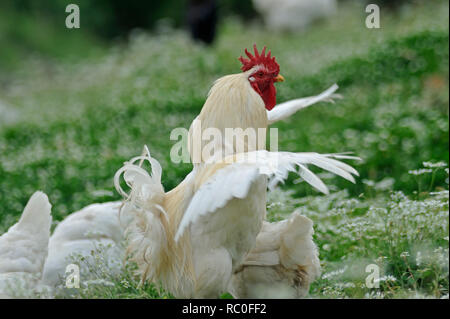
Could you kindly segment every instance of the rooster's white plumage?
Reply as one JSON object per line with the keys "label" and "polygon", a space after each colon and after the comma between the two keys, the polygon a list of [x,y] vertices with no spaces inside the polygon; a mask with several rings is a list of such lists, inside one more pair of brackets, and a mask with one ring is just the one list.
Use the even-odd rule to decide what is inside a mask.
{"label": "rooster's white plumage", "polygon": [[[315,165],[354,182],[352,174],[358,174],[352,167],[335,159],[355,158],[350,156],[330,154],[271,152],[263,150],[233,155],[231,160],[195,168],[180,185],[170,192],[164,194],[161,184],[161,167],[148,153],[144,156],[135,158],[118,171],[115,178],[116,187],[122,194],[126,194],[120,186],[119,177],[123,172],[126,183],[131,189],[130,195],[125,195],[128,201],[125,206],[126,211],[137,215],[128,230],[130,235],[129,250],[137,264],[143,279],[162,283],[164,287],[177,297],[217,297],[222,293],[230,290],[232,274],[239,270],[249,251],[254,247],[257,236],[261,229],[266,212],[266,180],[270,188],[286,178],[289,172],[296,172],[315,188],[327,193],[327,187],[305,165]],[[143,159],[147,160],[156,166],[156,173],[149,174],[135,163]],[[288,247],[295,248],[298,236],[293,236]]]}

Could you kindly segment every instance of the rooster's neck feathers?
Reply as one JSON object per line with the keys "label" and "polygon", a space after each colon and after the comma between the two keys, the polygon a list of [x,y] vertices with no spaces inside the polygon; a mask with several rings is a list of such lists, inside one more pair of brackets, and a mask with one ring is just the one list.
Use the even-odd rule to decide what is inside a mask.
{"label": "rooster's neck feathers", "polygon": [[[224,76],[216,81],[210,91],[207,99],[197,119],[200,121],[202,131],[208,128],[215,128],[219,129],[224,137],[226,128],[247,130],[247,128],[254,129],[256,133],[259,127],[266,129],[268,125],[268,121],[267,114],[263,100],[260,96],[252,87],[249,82],[250,71],[247,72]],[[256,143],[256,145],[265,145],[265,133],[263,141]],[[195,141],[199,141],[198,137],[194,135]],[[252,151],[256,149],[249,149],[246,151]]]}
{"label": "rooster's neck feathers", "polygon": [[[218,115],[221,113],[228,115],[224,118],[220,118],[221,123],[232,115],[230,120],[241,119],[235,124],[239,124],[244,121],[241,125],[234,125],[227,127],[255,127],[252,123],[262,120],[267,120],[264,103],[260,96],[251,86],[249,80],[250,75],[263,66],[257,66],[246,72],[224,76],[216,81],[210,91],[207,99],[199,116],[205,115],[208,112],[213,112]],[[262,127],[266,127],[267,123],[264,122]],[[243,125],[246,122],[251,124],[247,126]]]}

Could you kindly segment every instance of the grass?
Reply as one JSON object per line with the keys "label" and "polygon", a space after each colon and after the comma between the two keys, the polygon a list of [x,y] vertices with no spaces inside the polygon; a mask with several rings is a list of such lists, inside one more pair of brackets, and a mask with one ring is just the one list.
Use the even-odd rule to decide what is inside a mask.
{"label": "grass", "polygon": [[[183,32],[171,31],[159,36],[135,33],[128,46],[116,45],[100,57],[86,58],[80,61],[53,63],[49,69],[47,61],[35,60],[24,69],[8,74],[8,82],[0,90],[0,110],[5,116],[0,121],[0,234],[16,222],[29,196],[37,189],[45,190],[53,206],[52,213],[56,221],[91,203],[119,199],[113,188],[112,176],[125,160],[140,153],[143,144],[148,144],[153,154],[163,165],[163,184],[167,190],[177,185],[192,168],[189,164],[172,164],[168,152],[174,141],[169,140],[170,131],[176,127],[187,127],[202,107],[208,88],[215,79],[225,74],[239,72],[237,58],[246,46],[266,44],[277,58],[287,81],[277,87],[279,101],[319,93],[333,83],[338,83],[344,99],[334,105],[322,104],[312,107],[279,124],[280,150],[331,152],[353,151],[364,159],[356,166],[361,175],[355,186],[322,174],[333,192],[330,196],[321,196],[301,183],[290,179],[283,188],[271,195],[268,205],[270,219],[277,220],[298,209],[313,220],[323,268],[323,276],[311,288],[312,296],[318,298],[357,298],[448,297],[448,168],[424,166],[423,162],[442,163],[448,167],[448,2],[437,1],[432,5],[410,6],[398,14],[384,14],[380,31],[364,28],[364,9],[358,6],[347,6],[334,18],[313,28],[310,32],[297,34],[271,34],[257,25],[244,25],[234,20],[227,20],[222,26],[218,43],[214,48],[205,48],[191,43]],[[116,285],[85,289],[81,297],[167,297],[146,286],[139,288],[130,271],[124,269],[123,274],[106,279]],[[365,267],[372,263],[380,266],[382,278],[379,290],[362,287],[366,276]]]}

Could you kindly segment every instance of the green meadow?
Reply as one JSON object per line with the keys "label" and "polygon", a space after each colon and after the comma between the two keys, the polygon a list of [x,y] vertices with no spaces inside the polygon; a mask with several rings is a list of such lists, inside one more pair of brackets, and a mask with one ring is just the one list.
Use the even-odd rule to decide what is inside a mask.
{"label": "green meadow", "polygon": [[[312,298],[448,298],[449,202],[449,103],[448,83],[449,52],[448,1],[434,1],[426,4],[410,6],[400,12],[383,14],[380,29],[366,29],[364,7],[348,4],[334,17],[300,33],[270,33],[258,24],[228,18],[222,22],[217,43],[211,48],[193,43],[184,31],[168,28],[151,33],[133,31],[127,42],[107,45],[79,37],[73,29],[65,38],[64,30],[54,31],[58,47],[49,49],[50,43],[44,41],[46,56],[27,56],[18,61],[13,58],[21,55],[23,48],[12,46],[0,56],[9,61],[0,65],[0,235],[17,221],[28,199],[35,190],[42,190],[49,196],[55,225],[71,213],[89,204],[120,199],[113,186],[113,175],[124,161],[139,154],[146,143],[163,168],[163,184],[168,191],[176,186],[192,168],[191,164],[173,164],[170,159],[170,132],[177,127],[188,127],[203,105],[208,91],[214,80],[224,75],[239,72],[238,57],[255,43],[259,46],[266,45],[277,59],[286,81],[277,85],[279,102],[320,93],[334,83],[339,85],[338,93],[343,96],[335,104],[323,103],[312,106],[277,124],[280,151],[352,152],[363,160],[351,163],[361,173],[355,184],[321,173],[322,177],[331,190],[330,195],[321,195],[293,176],[270,195],[267,205],[269,220],[281,220],[297,209],[313,220],[322,266],[322,277],[311,286]],[[80,296],[94,298],[159,298],[167,295],[148,285],[137,288],[138,281],[127,268],[121,276],[101,278],[114,284],[85,288]],[[380,267],[379,289],[366,288],[366,267],[372,263]],[[28,27],[21,35],[28,41],[34,28]]]}

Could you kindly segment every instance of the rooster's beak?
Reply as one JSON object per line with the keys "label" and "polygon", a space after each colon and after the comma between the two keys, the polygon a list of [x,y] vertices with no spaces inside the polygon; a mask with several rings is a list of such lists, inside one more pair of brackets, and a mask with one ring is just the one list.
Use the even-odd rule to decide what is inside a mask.
{"label": "rooster's beak", "polygon": [[274,78],[274,82],[283,82],[285,81],[284,77],[280,74]]}

